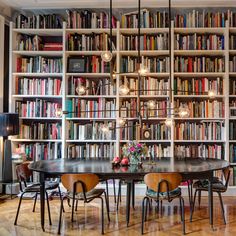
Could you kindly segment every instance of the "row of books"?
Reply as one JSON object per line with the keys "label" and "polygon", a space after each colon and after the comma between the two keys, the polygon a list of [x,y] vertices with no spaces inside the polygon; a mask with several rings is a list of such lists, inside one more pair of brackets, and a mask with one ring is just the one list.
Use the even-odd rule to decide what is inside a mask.
{"label": "row of books", "polygon": [[[69,128],[68,132],[69,132],[68,138],[72,140],[115,140],[116,136],[115,135],[116,133],[115,124],[110,122],[106,124],[104,123],[97,122],[89,123],[85,124],[77,123],[71,121],[69,124]],[[107,132],[104,132],[103,129],[105,125],[108,129]]]}
{"label": "row of books", "polygon": [[236,72],[236,56],[232,56],[234,57],[230,57],[229,62],[229,72]]}
{"label": "row of books", "polygon": [[209,140],[224,140],[224,129],[225,131],[224,123],[218,122],[190,123],[192,122],[183,122],[179,123],[175,123],[175,140]]}
{"label": "row of books", "polygon": [[112,84],[110,78],[96,78],[96,79],[72,76],[68,78],[68,95],[81,95],[76,91],[79,90],[77,89],[82,87],[85,88],[84,94],[82,95],[115,95],[116,93],[116,83]]}
{"label": "row of books", "polygon": [[229,105],[230,106],[229,110],[230,108],[229,113],[230,118],[236,118],[236,101],[231,101]]}
{"label": "row of books", "polygon": [[236,145],[232,144],[229,146],[229,161],[232,163],[236,163]]}
{"label": "row of books", "polygon": [[125,126],[120,128],[120,140],[139,140],[140,138],[140,126],[138,122],[136,121],[129,121],[124,125]]}
{"label": "row of books", "polygon": [[196,57],[198,56],[192,57],[187,57],[177,56],[176,58],[175,56],[174,67],[175,72],[220,72],[224,72],[225,70],[225,62],[224,58],[208,57],[203,56],[201,57]]}
{"label": "row of books", "polygon": [[17,72],[28,73],[61,73],[62,71],[62,58],[46,58],[41,56],[38,56],[34,57],[18,57],[16,62]]}
{"label": "row of books", "polygon": [[178,98],[174,103],[174,107],[179,107],[183,105],[187,105],[190,111],[190,113],[189,117],[192,118],[222,118],[226,115],[224,114],[225,108],[224,103],[223,101],[213,100],[215,101],[210,100],[198,101],[194,101],[194,100],[186,102],[181,102]]}
{"label": "row of books", "polygon": [[[170,140],[171,138],[171,128],[167,126],[163,123],[143,123],[142,125],[142,129],[147,129],[149,130],[151,135],[150,136],[150,140]],[[142,139],[144,139],[146,138],[142,136],[143,134],[141,136]]]}
{"label": "row of books", "polygon": [[210,11],[205,9],[201,10],[197,10],[193,9],[192,11],[187,12],[184,14],[176,14],[174,17],[174,21],[175,27],[180,27],[184,28],[193,27],[193,28],[200,27],[224,27],[226,26],[226,22],[227,18],[229,20],[229,24],[230,26],[234,26],[236,21],[235,20],[235,13],[233,13],[230,9],[226,12],[222,11],[223,12],[217,11],[219,12]]}
{"label": "row of books", "polygon": [[76,158],[89,160],[92,159],[105,159],[112,160],[115,154],[115,148],[114,143],[104,144],[103,143],[97,144],[91,144],[87,143],[83,145],[81,145],[71,144],[67,146],[67,158],[72,159]]}
{"label": "row of books", "polygon": [[83,99],[73,98],[67,100],[66,110],[69,112],[68,117],[89,118],[115,118],[116,116],[116,105],[114,100],[107,100],[103,98],[99,98],[96,100],[89,100]]}
{"label": "row of books", "polygon": [[229,78],[230,83],[229,90],[229,94],[232,95],[236,95],[236,80],[232,78]]}
{"label": "row of books", "polygon": [[224,147],[221,145],[213,144],[215,145],[196,144],[192,144],[190,145],[175,145],[174,150],[174,156],[178,158],[208,158],[223,159],[224,157]]}
{"label": "row of books", "polygon": [[[168,22],[169,15],[168,17],[168,12],[164,10],[165,11],[160,12],[158,11],[154,13],[150,11],[147,9],[141,9],[140,26],[142,28],[163,28],[168,27]],[[138,11],[132,11],[134,12],[129,12],[122,15],[121,18],[121,27],[124,28],[138,28]]]}
{"label": "row of books", "polygon": [[57,111],[62,109],[60,108],[62,107],[60,103],[48,101],[40,99],[36,99],[35,101],[27,100],[29,101],[16,101],[16,111],[19,115],[21,117],[33,118],[36,117],[40,118],[41,117],[45,117],[50,118],[57,117]]}
{"label": "row of books", "polygon": [[26,16],[22,14],[18,14],[15,20],[15,24],[16,28],[30,28],[37,29],[56,28],[62,28],[63,19],[60,15],[56,14],[38,15]]}
{"label": "row of books", "polygon": [[213,90],[214,91],[216,95],[222,95],[224,90],[223,85],[223,81],[220,77],[214,78],[205,78],[207,77],[193,78],[192,79],[186,78],[188,79],[178,77],[174,79],[174,94],[177,95],[207,95],[209,90]]}
{"label": "row of books", "polygon": [[120,117],[126,118],[131,117],[136,118],[138,114],[137,113],[137,99],[133,98],[132,98],[128,100],[124,100],[120,102]]}
{"label": "row of books", "polygon": [[[56,38],[52,36],[52,40],[55,40],[55,42],[48,42],[44,41],[44,38],[37,35],[33,35],[19,34],[17,35],[16,44],[16,50],[25,51],[61,51],[63,50],[63,46],[60,38],[54,39]],[[57,40],[59,39],[59,41]]]}
{"label": "row of books", "polygon": [[[76,10],[68,10],[66,11],[67,15],[67,28],[75,28],[73,29],[80,28],[93,28],[91,29],[100,28],[109,28],[110,26],[110,21],[109,14],[105,12],[99,12],[101,13],[94,12],[87,10],[78,10],[74,9]],[[112,23],[111,21],[112,28],[116,28],[117,22],[117,18],[116,20],[115,16],[112,16]]]}
{"label": "row of books", "polygon": [[15,93],[19,95],[61,95],[61,79],[59,78],[54,78],[50,77],[46,78],[30,78],[16,77],[15,80]]}
{"label": "row of books", "polygon": [[[105,51],[110,50],[110,37],[107,33],[95,34],[91,34],[87,35],[83,34],[79,34],[75,33],[76,34],[68,34],[67,39],[67,50],[72,51]],[[112,50],[114,50],[116,49],[115,44],[116,39],[117,38],[113,37],[112,44]]]}
{"label": "row of books", "polygon": [[176,34],[175,36],[174,45],[175,50],[224,50],[225,46],[224,45],[225,38],[224,40],[224,35],[216,35],[211,34],[203,35],[199,35],[196,33],[189,35]]}
{"label": "row of books", "polygon": [[231,50],[235,50],[236,48],[236,35],[230,35],[229,38],[229,49]]}
{"label": "row of books", "polygon": [[230,121],[229,126],[229,140],[236,140],[236,121]]}
{"label": "row of books", "polygon": [[151,159],[156,159],[167,158],[171,156],[171,147],[169,146],[164,146],[160,144],[155,144],[151,145],[148,145],[148,155],[149,155]]}
{"label": "row of books", "polygon": [[[165,79],[148,77],[141,77],[140,80],[140,95],[167,95],[169,90],[169,81]],[[129,86],[132,88],[134,87]]]}
{"label": "row of books", "polygon": [[138,50],[139,46],[140,45],[140,50],[168,50],[168,34],[166,33],[162,34],[149,35],[145,34],[140,36],[140,43],[139,45],[138,38],[138,36],[136,35],[121,35],[120,44],[121,51],[122,50]]}
{"label": "row of books", "polygon": [[141,113],[142,117],[149,118],[163,118],[167,116],[167,109],[168,107],[169,109],[170,105],[166,100],[162,101],[154,101],[154,104],[149,107],[148,101],[141,101],[140,104],[141,108],[140,113]]}
{"label": "row of books", "polygon": [[[158,57],[146,57],[142,56],[142,64],[147,66],[148,67],[150,72],[153,72],[164,73],[169,71],[169,58],[167,57],[162,56]],[[128,57],[122,57],[121,60],[121,71],[125,73],[126,72],[134,72],[138,70],[139,68],[138,58],[136,57],[126,56]]]}
{"label": "row of books", "polygon": [[59,159],[61,158],[61,143],[57,142],[56,143],[50,142],[48,143],[22,143],[18,144],[18,147],[21,151],[21,153],[25,153],[27,160],[36,161],[40,160]]}
{"label": "row of books", "polygon": [[38,140],[36,139],[42,140],[44,139],[49,140],[47,139],[52,139],[56,140],[57,139],[61,139],[61,135],[62,131],[61,123],[40,123],[36,122],[29,125],[25,124],[21,124],[20,127],[20,133],[19,137],[22,139],[33,139]]}
{"label": "row of books", "polygon": [[[78,58],[74,57],[70,57],[69,56],[67,66],[68,64],[67,72],[72,73],[110,73],[110,63],[104,62],[101,58],[101,56],[97,56],[93,55],[95,56],[83,56]],[[74,63],[73,61],[74,59]]]}

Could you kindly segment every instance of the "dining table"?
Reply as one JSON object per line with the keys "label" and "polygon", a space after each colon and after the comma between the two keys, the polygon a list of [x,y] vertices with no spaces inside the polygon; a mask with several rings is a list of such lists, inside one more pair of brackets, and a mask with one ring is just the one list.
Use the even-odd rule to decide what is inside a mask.
{"label": "dining table", "polygon": [[30,169],[39,173],[40,189],[40,202],[41,224],[43,231],[46,229],[44,224],[45,218],[45,180],[48,178],[52,178],[59,177],[64,174],[93,173],[99,176],[100,179],[121,179],[127,181],[126,208],[126,221],[128,226],[130,215],[130,202],[132,186],[132,181],[139,179],[140,181],[148,173],[181,173],[183,181],[189,181],[201,179],[207,179],[209,183],[208,186],[208,196],[209,218],[210,225],[213,229],[213,199],[212,184],[214,173],[214,171],[220,170],[228,167],[230,162],[223,160],[212,158],[185,158],[173,157],[171,158],[163,158],[156,160],[149,160],[145,161],[140,165],[131,165],[127,166],[113,165],[110,160],[100,158],[96,159],[68,159],[42,160],[36,161],[29,164],[29,169]]}

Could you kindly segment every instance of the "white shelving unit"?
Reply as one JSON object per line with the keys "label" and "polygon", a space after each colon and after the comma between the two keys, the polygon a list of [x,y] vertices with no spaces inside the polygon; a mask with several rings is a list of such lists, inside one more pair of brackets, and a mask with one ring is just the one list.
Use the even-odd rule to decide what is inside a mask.
{"label": "white shelving unit", "polygon": [[[110,73],[69,73],[67,69],[67,61],[69,57],[82,56],[100,56],[102,51],[73,51],[67,50],[67,38],[69,34],[87,35],[104,33],[109,35],[109,29],[67,29],[65,21],[62,29],[15,29],[13,24],[10,25],[10,95],[9,99],[10,112],[15,112],[15,101],[19,100],[34,99],[38,98],[47,100],[54,99],[60,100],[62,105],[62,110],[67,110],[67,100],[75,99],[96,100],[101,98],[115,101],[116,116],[103,118],[86,118],[76,117],[70,118],[63,114],[61,118],[53,117],[49,118],[39,117],[20,117],[22,123],[26,120],[30,122],[40,121],[45,122],[49,120],[61,121],[62,127],[62,138],[59,140],[44,140],[12,139],[15,146],[21,142],[62,142],[62,158],[67,158],[67,149],[70,144],[75,144],[88,143],[92,144],[101,143],[107,143],[114,144],[114,152],[110,158],[120,155],[121,146],[129,140],[125,139],[121,140],[121,132],[119,128],[115,130],[116,135],[114,140],[109,139],[107,140],[102,139],[94,140],[89,139],[81,140],[73,140],[68,137],[68,123],[73,122],[83,124],[89,122],[113,122],[116,127],[119,127],[118,121],[120,117],[119,109],[123,100],[137,99],[137,95],[119,95],[119,88],[125,76],[129,79],[137,79],[138,73],[119,73],[122,71],[121,59],[128,56],[133,57],[139,56],[137,50],[124,50],[121,46],[121,36],[138,35],[138,29],[132,29],[120,28],[119,21],[116,29],[111,30],[113,37],[116,37],[116,48],[113,52],[113,58],[116,58],[116,94],[112,95],[76,95],[68,94],[68,81],[70,77],[74,77],[88,79],[105,79],[110,77]],[[155,143],[170,147],[170,156],[173,158],[175,146],[183,144],[220,144],[224,149],[224,159],[230,161],[229,156],[230,145],[236,143],[236,140],[229,140],[230,121],[236,120],[236,118],[230,116],[230,101],[236,99],[236,95],[230,94],[231,80],[236,79],[236,72],[229,72],[229,63],[230,57],[236,55],[236,50],[229,47],[229,36],[236,33],[236,28],[230,27],[227,22],[225,28],[175,28],[172,21],[171,30],[171,35],[172,41],[170,59],[172,63],[171,71],[173,76],[169,79],[169,71],[157,73],[151,72],[145,76],[160,80],[162,79],[168,81],[174,89],[174,80],[178,77],[181,79],[203,78],[216,79],[218,76],[223,82],[223,93],[215,96],[214,100],[222,101],[224,105],[224,117],[192,117],[185,119],[171,116],[175,123],[188,121],[191,122],[220,122],[224,124],[224,132],[222,140],[175,140],[175,125],[173,124],[170,129],[170,139],[166,140],[142,140],[142,137],[136,137],[141,142],[145,142],[148,146]],[[52,77],[55,78],[61,78],[61,95],[20,95],[15,93],[15,77],[38,78]],[[210,34],[224,35],[224,50],[174,50],[174,44],[175,34],[191,35],[195,33],[199,35]],[[225,63],[225,72],[175,72],[174,69],[175,56],[197,57],[204,56],[223,58]],[[49,57],[61,57],[63,62],[63,69],[61,73],[22,73],[16,71],[16,58],[27,56],[40,56]],[[54,36],[60,37],[63,44],[63,51],[20,51],[16,50],[16,40],[17,34],[21,34],[45,36],[49,37]],[[174,102],[178,99],[186,103],[190,100],[199,101],[209,100],[208,95],[176,95],[171,90],[172,96],[171,105],[174,109]],[[169,57],[169,52],[166,48],[165,50],[141,50],[140,55],[143,57]],[[168,28],[146,28],[141,30],[141,34],[151,35],[164,34],[169,34]],[[141,95],[139,100],[144,101],[151,99],[158,101],[166,101],[170,94],[166,95]],[[146,122],[164,123],[165,117],[152,117]]]}

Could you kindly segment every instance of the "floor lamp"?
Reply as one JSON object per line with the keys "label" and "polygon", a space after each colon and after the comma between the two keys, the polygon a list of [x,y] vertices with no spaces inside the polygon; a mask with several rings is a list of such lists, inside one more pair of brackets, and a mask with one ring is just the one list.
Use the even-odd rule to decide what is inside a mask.
{"label": "floor lamp", "polygon": [[2,181],[5,182],[11,182],[12,180],[12,161],[11,144],[11,140],[8,140],[8,136],[12,135],[16,135],[19,134],[19,115],[16,113],[0,113],[0,134],[3,138],[3,146],[4,144],[3,153],[3,158],[2,167],[3,165],[2,172]]}

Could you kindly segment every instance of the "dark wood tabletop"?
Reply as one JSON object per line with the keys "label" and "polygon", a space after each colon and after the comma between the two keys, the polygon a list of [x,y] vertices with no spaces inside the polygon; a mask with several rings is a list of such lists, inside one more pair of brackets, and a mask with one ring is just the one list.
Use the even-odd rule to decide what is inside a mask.
{"label": "dark wood tabletop", "polygon": [[167,158],[153,162],[147,161],[143,162],[142,166],[133,165],[127,166],[112,166],[111,162],[107,160],[83,160],[75,159],[70,160],[66,159],[50,160],[43,160],[31,163],[28,168],[38,172],[42,172],[46,174],[55,174],[60,175],[66,173],[94,173],[100,175],[105,175],[120,176],[124,175],[137,174],[141,176],[147,173],[154,172],[161,173],[163,172],[168,173],[172,173],[176,172],[184,174],[185,173],[195,173],[212,171],[221,169],[225,168],[229,165],[228,161],[209,158],[210,159],[191,158],[183,160],[172,160]]}

